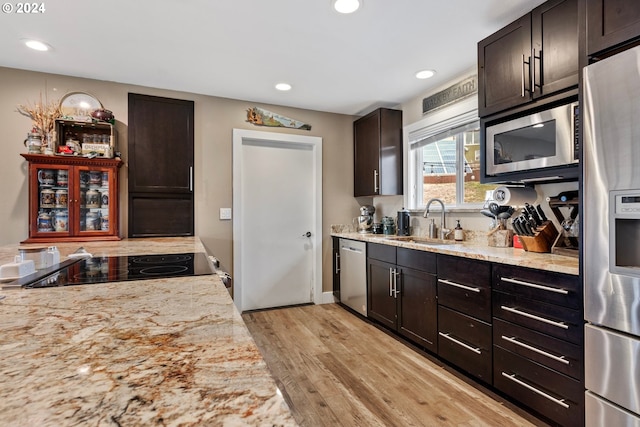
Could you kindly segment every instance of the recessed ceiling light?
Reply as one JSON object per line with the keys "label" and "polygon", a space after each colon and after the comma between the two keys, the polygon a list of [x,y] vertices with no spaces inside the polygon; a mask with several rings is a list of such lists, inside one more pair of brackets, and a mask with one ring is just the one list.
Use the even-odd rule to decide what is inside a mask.
{"label": "recessed ceiling light", "polygon": [[427,79],[433,77],[436,73],[436,71],[432,70],[423,70],[416,73],[416,78],[421,79]]}
{"label": "recessed ceiling light", "polygon": [[359,9],[361,5],[361,0],[333,0],[333,6],[336,11],[340,13],[347,14],[352,13]]}
{"label": "recessed ceiling light", "polygon": [[276,89],[282,91],[287,91],[291,90],[292,86],[290,84],[286,83],[279,83],[275,85],[275,87]]}
{"label": "recessed ceiling light", "polygon": [[50,50],[50,46],[47,44],[43,42],[36,40],[26,40],[25,38],[24,42],[26,46],[32,49],[39,51],[46,51]]}

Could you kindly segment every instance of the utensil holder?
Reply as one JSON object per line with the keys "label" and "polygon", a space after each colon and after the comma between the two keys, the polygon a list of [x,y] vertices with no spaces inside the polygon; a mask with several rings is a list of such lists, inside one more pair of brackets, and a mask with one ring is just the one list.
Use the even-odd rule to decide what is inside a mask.
{"label": "utensil holder", "polygon": [[520,235],[519,238],[525,251],[541,253],[549,253],[558,235],[558,231],[557,230],[551,221],[546,221],[540,226],[535,228],[535,236],[526,236]]}

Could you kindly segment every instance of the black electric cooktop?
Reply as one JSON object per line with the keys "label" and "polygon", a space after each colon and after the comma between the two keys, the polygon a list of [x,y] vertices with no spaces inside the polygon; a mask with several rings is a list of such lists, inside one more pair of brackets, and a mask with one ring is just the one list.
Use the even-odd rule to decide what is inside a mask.
{"label": "black electric cooktop", "polygon": [[208,259],[204,253],[181,253],[177,254],[158,254],[98,257],[86,258],[67,266],[48,275],[23,285],[24,288],[39,288],[90,284],[177,277],[204,275],[213,274],[214,272]]}

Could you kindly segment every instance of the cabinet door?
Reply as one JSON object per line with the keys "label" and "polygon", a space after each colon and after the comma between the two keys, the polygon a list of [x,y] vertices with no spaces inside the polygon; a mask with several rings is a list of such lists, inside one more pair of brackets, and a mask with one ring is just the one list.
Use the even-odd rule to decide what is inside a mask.
{"label": "cabinet door", "polygon": [[129,93],[129,104],[128,155],[129,159],[128,182],[129,186],[128,221],[128,237],[189,236],[194,234],[194,129],[194,102],[190,101],[149,96]]}
{"label": "cabinet door", "polygon": [[393,292],[392,286],[394,278],[393,274],[396,269],[395,265],[377,260],[373,259],[368,259],[368,291],[367,295],[368,303],[367,316],[380,322],[384,325],[395,330],[397,329],[397,300]]}
{"label": "cabinet door", "polygon": [[640,36],[640,10],[637,0],[590,0],[586,2],[587,26],[587,54],[592,55],[605,50],[625,43]]}
{"label": "cabinet door", "polygon": [[57,238],[70,236],[72,231],[69,220],[73,220],[73,210],[69,208],[73,206],[73,190],[74,180],[72,172],[73,168],[66,166],[30,163],[30,192],[31,196],[30,203],[30,238]]}
{"label": "cabinet door", "polygon": [[379,195],[380,151],[380,116],[377,111],[370,114],[354,122],[354,197],[375,195]]}
{"label": "cabinet door", "polygon": [[519,19],[478,43],[479,116],[483,117],[530,101],[530,70],[529,66],[531,51],[531,14],[528,14]]}
{"label": "cabinet door", "polygon": [[117,212],[114,208],[114,201],[117,196],[113,191],[115,186],[115,171],[110,168],[95,166],[79,166],[74,169],[73,181],[74,185],[73,192],[76,207],[71,224],[75,234],[82,236],[91,236],[112,234],[115,227]]}
{"label": "cabinet door", "polygon": [[399,305],[398,332],[407,338],[437,354],[437,312],[436,289],[436,277],[432,274],[408,268],[402,268],[400,293],[398,295]]}
{"label": "cabinet door", "polygon": [[578,60],[578,7],[577,0],[550,0],[532,11],[532,57],[531,61],[532,81],[531,90],[534,98],[546,95],[566,89],[577,86],[579,65]]}
{"label": "cabinet door", "polygon": [[381,108],[354,122],[354,196],[391,195],[399,195],[403,194],[402,167],[402,157],[403,153],[402,142],[402,111]]}

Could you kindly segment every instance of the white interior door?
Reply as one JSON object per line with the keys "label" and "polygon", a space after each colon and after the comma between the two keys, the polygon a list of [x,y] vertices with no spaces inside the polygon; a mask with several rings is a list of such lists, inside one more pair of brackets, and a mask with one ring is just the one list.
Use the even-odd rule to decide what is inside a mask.
{"label": "white interior door", "polygon": [[237,306],[243,311],[313,302],[315,290],[323,284],[317,273],[321,272],[321,265],[315,265],[320,253],[316,243],[321,245],[321,231],[318,222],[321,203],[318,203],[318,179],[319,137],[308,142],[304,137],[261,132],[234,130],[234,298]]}

